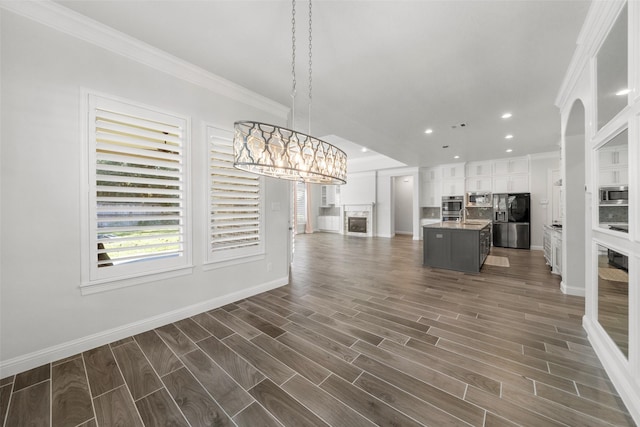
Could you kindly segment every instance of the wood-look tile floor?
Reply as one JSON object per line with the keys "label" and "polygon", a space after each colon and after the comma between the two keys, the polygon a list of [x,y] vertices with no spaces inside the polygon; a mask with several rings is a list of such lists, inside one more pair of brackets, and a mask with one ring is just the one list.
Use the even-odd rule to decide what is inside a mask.
{"label": "wood-look tile floor", "polygon": [[509,257],[510,267],[486,266],[476,275],[422,267],[421,243],[404,237],[390,239],[349,237],[333,234],[298,235],[290,285],[0,380],[0,421],[5,426],[350,426],[514,426],[628,426],[634,424],[590,346],[581,325],[584,299],[561,294],[558,279],[549,273],[541,252],[492,248],[492,255]]}

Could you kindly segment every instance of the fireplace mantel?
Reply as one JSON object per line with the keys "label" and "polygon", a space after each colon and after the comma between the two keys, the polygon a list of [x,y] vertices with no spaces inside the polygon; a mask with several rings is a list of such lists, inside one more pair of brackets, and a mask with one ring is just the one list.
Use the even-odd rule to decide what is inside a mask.
{"label": "fireplace mantel", "polygon": [[[343,221],[343,233],[350,236],[369,237],[373,237],[374,233],[374,203],[367,204],[347,204],[343,205],[343,210],[344,214]],[[350,230],[349,225],[350,223],[349,218],[366,218],[366,231],[358,231]],[[361,230],[361,226],[357,227]],[[358,221],[359,225],[362,222]]]}

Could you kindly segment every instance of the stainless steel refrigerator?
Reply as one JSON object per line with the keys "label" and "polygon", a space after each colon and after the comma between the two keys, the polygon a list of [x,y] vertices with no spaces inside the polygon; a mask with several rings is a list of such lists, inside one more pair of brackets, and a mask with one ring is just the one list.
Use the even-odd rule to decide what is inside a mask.
{"label": "stainless steel refrigerator", "polygon": [[493,194],[493,245],[497,247],[518,248],[530,249],[530,193],[516,193],[508,194]]}

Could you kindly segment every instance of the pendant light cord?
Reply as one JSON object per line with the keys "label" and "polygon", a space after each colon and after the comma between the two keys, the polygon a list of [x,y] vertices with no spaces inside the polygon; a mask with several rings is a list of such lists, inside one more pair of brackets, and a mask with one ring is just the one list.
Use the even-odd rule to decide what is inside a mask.
{"label": "pendant light cord", "polygon": [[292,17],[291,21],[292,25],[292,89],[291,93],[292,103],[292,109],[291,128],[295,130],[295,107],[296,85],[297,84],[296,77],[295,65],[296,55],[296,36],[295,38],[296,26],[295,17],[296,11],[295,4],[295,0],[292,0]]}
{"label": "pendant light cord", "polygon": [[309,51],[309,95],[308,93],[309,101],[308,106],[309,112],[308,117],[309,121],[308,126],[308,134],[311,135],[311,120],[312,98],[312,0],[309,0],[309,25],[308,29]]}

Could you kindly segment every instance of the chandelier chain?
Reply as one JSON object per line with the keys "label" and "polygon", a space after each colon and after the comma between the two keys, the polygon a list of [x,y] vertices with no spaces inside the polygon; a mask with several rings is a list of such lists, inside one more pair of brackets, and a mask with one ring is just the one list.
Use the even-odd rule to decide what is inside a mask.
{"label": "chandelier chain", "polygon": [[308,118],[309,122],[308,127],[308,131],[311,135],[311,115],[312,93],[312,0],[309,0],[309,27],[308,31],[309,51],[309,82],[308,93],[309,103],[308,107],[309,111]]}
{"label": "chandelier chain", "polygon": [[295,22],[296,7],[295,0],[292,0],[292,16],[291,20],[292,26],[292,65],[291,63],[292,71],[292,92],[291,90],[292,105],[291,124],[292,128],[295,128],[295,105],[296,87],[297,83],[296,78],[295,64],[296,58],[296,20]]}

